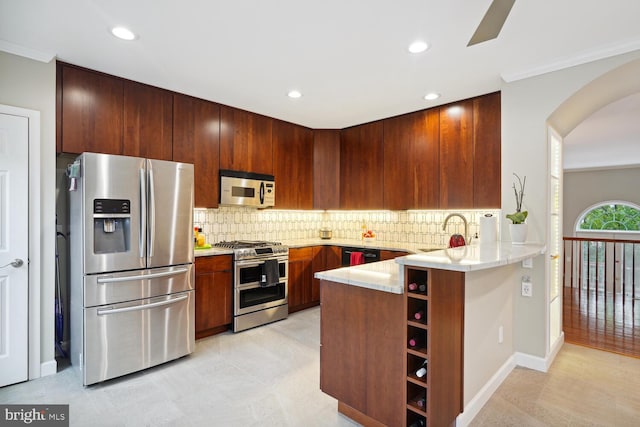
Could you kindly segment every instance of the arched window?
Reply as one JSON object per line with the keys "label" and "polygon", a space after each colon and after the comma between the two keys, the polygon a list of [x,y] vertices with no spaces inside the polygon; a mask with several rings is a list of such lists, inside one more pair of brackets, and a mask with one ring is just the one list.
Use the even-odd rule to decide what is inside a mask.
{"label": "arched window", "polygon": [[593,231],[601,231],[605,230],[609,231],[640,232],[640,207],[631,203],[619,201],[610,201],[597,204],[585,210],[576,223],[576,231],[584,232]]}

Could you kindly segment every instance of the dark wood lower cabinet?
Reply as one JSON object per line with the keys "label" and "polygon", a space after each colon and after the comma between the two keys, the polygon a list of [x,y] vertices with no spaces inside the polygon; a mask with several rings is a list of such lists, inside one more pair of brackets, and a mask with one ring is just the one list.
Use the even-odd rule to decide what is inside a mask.
{"label": "dark wood lower cabinet", "polygon": [[196,258],[195,267],[195,323],[196,339],[201,338],[225,331],[229,328],[232,322],[233,305],[232,264],[232,255],[220,255],[219,256],[201,257]]}
{"label": "dark wood lower cabinet", "polygon": [[312,290],[313,274],[312,270],[313,256],[313,247],[305,247],[303,248],[293,248],[289,250],[288,283],[288,294],[289,314],[298,311],[317,305],[319,301],[312,301]]}
{"label": "dark wood lower cabinet", "polygon": [[403,400],[404,376],[403,368],[405,325],[403,314],[404,295],[395,294],[322,280],[321,285],[321,338],[320,361],[320,384],[321,390],[339,400],[339,410],[349,417],[364,425],[402,426],[405,415],[405,405]]}
{"label": "dark wood lower cabinet", "polygon": [[289,313],[291,313],[319,305],[320,301],[320,280],[314,277],[316,272],[329,270],[341,267],[341,247],[333,246],[312,246],[314,247],[292,248],[289,251],[288,291]]}
{"label": "dark wood lower cabinet", "polygon": [[[405,267],[405,294],[394,294],[325,280],[321,281],[321,318],[320,389],[338,400],[338,411],[365,426],[409,426],[420,419],[427,426],[452,426],[463,409],[464,297],[465,273],[423,268]],[[422,366],[426,366],[426,372],[416,373]],[[414,289],[408,286],[414,283],[418,286]],[[413,346],[411,339],[417,340]]]}
{"label": "dark wood lower cabinet", "polygon": [[[340,268],[341,266],[341,254],[342,248],[338,246],[316,246],[313,250],[312,272],[314,276],[317,272]],[[320,303],[320,280],[313,277],[311,299],[316,305]]]}

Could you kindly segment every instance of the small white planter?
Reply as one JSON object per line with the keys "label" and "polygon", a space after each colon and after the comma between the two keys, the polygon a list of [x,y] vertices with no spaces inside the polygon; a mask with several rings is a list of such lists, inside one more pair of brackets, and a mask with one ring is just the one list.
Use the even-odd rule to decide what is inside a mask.
{"label": "small white planter", "polygon": [[509,224],[509,228],[511,237],[512,244],[524,244],[526,240],[528,228],[526,222],[521,224]]}

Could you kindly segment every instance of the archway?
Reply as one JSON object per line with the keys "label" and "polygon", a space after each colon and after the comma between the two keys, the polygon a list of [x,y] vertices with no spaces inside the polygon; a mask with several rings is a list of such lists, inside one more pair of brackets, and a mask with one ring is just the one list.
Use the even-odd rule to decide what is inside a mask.
{"label": "archway", "polygon": [[[586,243],[569,237],[565,238],[563,302],[563,328],[566,341],[598,348],[605,350],[640,356],[640,343],[634,346],[633,341],[628,339],[629,334],[637,334],[640,329],[640,301],[635,298],[634,292],[630,293],[628,300],[624,298],[625,291],[619,292],[620,284],[624,282],[626,275],[624,271],[617,273],[618,269],[613,267],[606,271],[598,271],[598,265],[607,265],[608,261],[620,266],[620,254],[627,252],[626,248],[615,249],[620,244],[602,239]],[[633,94],[640,93],[640,58],[627,63],[600,76],[576,92],[559,106],[549,117],[548,122],[550,128],[563,138],[592,114],[607,105]],[[586,280],[587,286],[583,286],[583,278],[576,279],[573,275],[583,273],[584,255],[581,251],[577,256],[572,250],[586,245],[595,247],[595,285],[590,288],[591,279]],[[609,250],[614,251],[606,261],[600,262],[598,257],[600,252],[604,253]],[[588,253],[586,263],[590,264],[593,253]],[[635,276],[631,281],[631,288],[636,290]],[[632,242],[631,252],[635,254],[637,246]],[[611,334],[612,329],[618,333]],[[555,273],[559,276],[562,270]],[[572,286],[578,282],[577,288]],[[633,314],[628,316],[630,310]]]}

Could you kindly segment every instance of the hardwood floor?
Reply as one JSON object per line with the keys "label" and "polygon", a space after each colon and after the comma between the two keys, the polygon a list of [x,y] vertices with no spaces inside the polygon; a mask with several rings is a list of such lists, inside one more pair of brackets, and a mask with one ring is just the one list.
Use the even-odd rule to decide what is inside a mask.
{"label": "hardwood floor", "polygon": [[614,298],[612,293],[592,290],[587,291],[576,288],[565,287],[563,305],[563,328],[566,342],[585,346],[630,356],[640,358],[640,301],[629,297],[625,298],[618,296]]}

